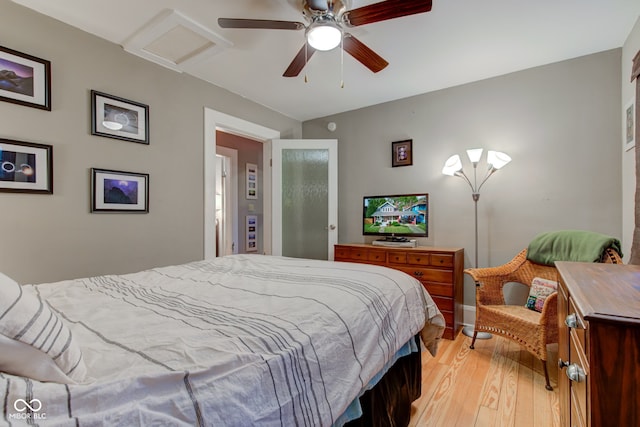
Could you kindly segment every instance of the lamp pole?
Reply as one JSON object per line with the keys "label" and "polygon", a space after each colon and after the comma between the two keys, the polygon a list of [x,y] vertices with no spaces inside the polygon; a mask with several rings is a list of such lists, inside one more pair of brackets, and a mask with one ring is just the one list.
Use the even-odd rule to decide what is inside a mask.
{"label": "lamp pole", "polygon": [[[488,151],[487,159],[488,167],[487,173],[479,185],[477,183],[477,167],[481,157],[483,149],[469,149],[467,154],[474,168],[473,184],[463,170],[462,163],[459,155],[453,155],[446,161],[442,171],[444,175],[457,176],[463,178],[471,188],[472,192],[472,198],[474,202],[475,250],[475,268],[479,268],[478,257],[478,201],[480,197],[480,190],[483,185],[491,175],[511,161],[511,158],[506,154],[494,151]],[[475,331],[474,327],[467,326],[462,329],[463,334],[470,337],[474,336]],[[488,339],[492,337],[491,333],[483,332],[479,332],[475,335],[477,339]]]}

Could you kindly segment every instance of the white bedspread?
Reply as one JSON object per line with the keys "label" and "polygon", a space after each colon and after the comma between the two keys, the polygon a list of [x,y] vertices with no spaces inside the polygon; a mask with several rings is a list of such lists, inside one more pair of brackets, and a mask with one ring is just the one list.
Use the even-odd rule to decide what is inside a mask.
{"label": "white bedspread", "polygon": [[441,338],[444,320],[433,301],[417,280],[401,272],[376,266],[256,255],[236,255],[217,259],[148,270],[136,274],[103,276],[32,286],[69,325],[83,352],[90,379],[83,384],[69,385],[40,382],[0,373],[0,402],[4,402],[0,424],[15,425],[29,421],[18,417],[13,402],[38,400],[43,407],[30,419],[41,425],[73,426],[192,425],[223,426],[331,426],[363,388],[405,342],[424,329],[423,337]]}

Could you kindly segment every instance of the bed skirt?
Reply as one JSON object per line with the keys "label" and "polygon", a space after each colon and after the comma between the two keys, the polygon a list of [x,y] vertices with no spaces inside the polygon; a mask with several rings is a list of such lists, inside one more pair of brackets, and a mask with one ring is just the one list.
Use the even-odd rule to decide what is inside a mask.
{"label": "bed skirt", "polygon": [[360,399],[363,415],[359,418],[346,423],[344,427],[403,427],[408,425],[410,420],[412,402],[419,398],[421,394],[422,372],[422,364],[420,346],[420,339],[415,337],[418,350],[398,359],[374,387],[363,394]]}

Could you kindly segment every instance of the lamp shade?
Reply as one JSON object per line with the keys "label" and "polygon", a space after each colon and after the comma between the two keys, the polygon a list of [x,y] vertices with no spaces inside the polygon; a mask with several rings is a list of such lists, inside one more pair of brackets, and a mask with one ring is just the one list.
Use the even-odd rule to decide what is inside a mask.
{"label": "lamp shade", "polygon": [[482,148],[478,148],[476,149],[470,149],[466,150],[469,160],[474,164],[479,162],[482,154],[483,150]]}
{"label": "lamp shade", "polygon": [[495,169],[500,169],[510,162],[512,160],[511,157],[504,153],[495,151],[489,150],[487,154],[487,160],[488,164]]}
{"label": "lamp shade", "polygon": [[459,155],[455,154],[448,158],[442,170],[443,174],[451,176],[454,176],[456,172],[460,171],[462,168],[462,163]]}
{"label": "lamp shade", "polygon": [[325,22],[319,21],[310,25],[306,32],[307,40],[310,46],[317,50],[324,51],[332,50],[339,45],[342,38],[342,32],[335,23],[328,21]]}

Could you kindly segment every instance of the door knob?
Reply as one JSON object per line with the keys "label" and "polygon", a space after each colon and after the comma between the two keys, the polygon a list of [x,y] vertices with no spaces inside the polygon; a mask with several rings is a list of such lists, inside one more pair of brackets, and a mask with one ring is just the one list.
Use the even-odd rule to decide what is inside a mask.
{"label": "door knob", "polygon": [[336,228],[336,226],[332,224],[329,225],[329,230],[335,230]]}

